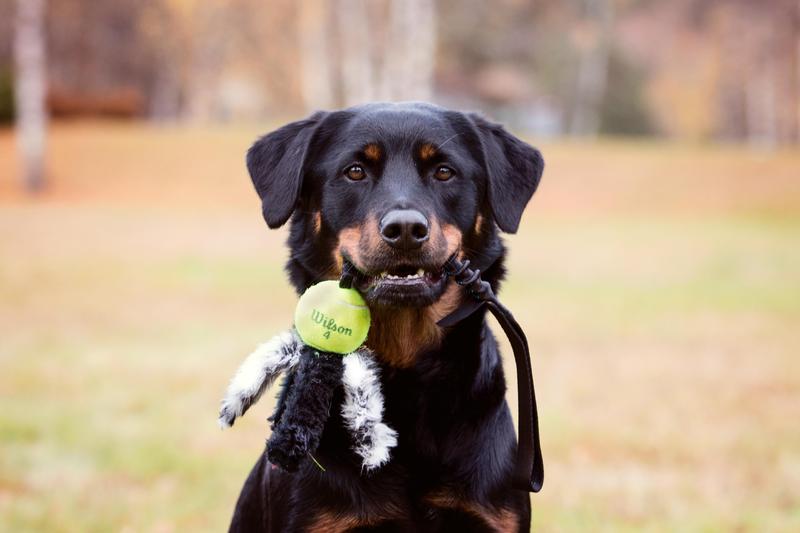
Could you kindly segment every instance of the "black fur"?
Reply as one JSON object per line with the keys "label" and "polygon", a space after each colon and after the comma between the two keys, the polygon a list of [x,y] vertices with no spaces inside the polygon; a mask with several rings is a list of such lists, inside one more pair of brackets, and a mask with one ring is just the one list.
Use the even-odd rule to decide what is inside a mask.
{"label": "black fur", "polygon": [[341,385],[343,369],[342,355],[322,353],[309,347],[305,347],[297,368],[293,370],[291,382],[286,383],[273,422],[272,433],[267,443],[267,456],[270,462],[279,466],[291,473],[316,450],[326,422],[329,417],[334,390]]}
{"label": "black fur", "polygon": [[543,160],[539,151],[506,132],[500,125],[490,123],[478,116],[471,116],[472,120],[479,130],[485,163],[489,180],[489,201],[496,221],[501,230],[512,234],[517,231],[523,210],[538,186],[544,167]]}
{"label": "black fur", "polygon": [[276,425],[280,423],[286,404],[287,399],[293,386],[296,373],[292,368],[286,374],[280,389],[280,393],[277,396],[277,400],[276,407],[272,415],[267,419],[271,424],[271,429],[274,429]]}
{"label": "black fur", "polygon": [[[349,449],[352,441],[337,409],[332,409],[315,456],[326,469],[323,473],[315,464],[304,461],[292,475],[272,468],[263,454],[241,490],[230,531],[304,531],[334,524],[360,531],[492,531],[501,526],[525,532],[531,527],[529,493],[511,488],[510,477],[516,450],[514,427],[505,397],[506,385],[497,344],[480,311],[447,331],[437,346],[422,348],[411,365],[397,366],[378,357],[385,400],[384,421],[398,432],[398,443],[387,465],[371,473],[362,472],[359,458]],[[461,232],[460,250],[497,290],[504,273],[504,248],[498,230],[516,232],[524,206],[537,188],[544,164],[539,152],[495,125],[475,116],[417,103],[411,104],[375,104],[312,116],[260,139],[248,153],[248,164],[270,228],[291,218],[287,272],[298,293],[317,281],[335,276],[337,248],[343,229],[363,226],[366,220],[399,205],[409,206]],[[361,269],[375,272],[410,262],[426,267],[444,262],[441,250],[424,249],[414,254],[401,255],[388,249],[363,250]],[[364,166],[368,177],[356,183],[343,177],[342,170],[355,161]],[[440,163],[455,168],[455,177],[443,182],[430,177]],[[366,142],[379,145],[382,155],[379,161],[365,159],[361,150]],[[415,155],[423,141],[439,149],[432,160],[424,161]],[[392,303],[371,301],[365,296],[374,313],[392,313]],[[332,401],[337,406],[342,401],[340,388]],[[414,302],[398,301],[397,306],[414,306]]]}
{"label": "black fur", "polygon": [[289,124],[265,136],[252,146],[247,155],[247,167],[259,196],[263,199],[262,212],[266,222],[270,228],[277,228],[287,221],[292,212],[299,193],[307,154],[314,128],[324,116],[324,113],[317,113],[310,118]]}

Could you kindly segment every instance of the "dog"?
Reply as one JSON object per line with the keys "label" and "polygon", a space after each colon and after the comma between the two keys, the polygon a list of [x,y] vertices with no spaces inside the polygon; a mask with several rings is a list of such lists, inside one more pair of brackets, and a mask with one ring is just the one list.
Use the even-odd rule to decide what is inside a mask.
{"label": "dog", "polygon": [[[524,208],[538,187],[545,163],[539,151],[481,116],[417,103],[374,103],[333,112],[318,112],[305,119],[290,123],[256,141],[247,153],[247,167],[261,201],[264,219],[271,229],[289,223],[287,275],[298,294],[321,280],[338,279],[346,260],[360,272],[356,286],[371,309],[372,323],[366,344],[378,357],[385,400],[384,420],[397,431],[398,440],[388,464],[373,472],[362,472],[337,408],[333,409],[314,457],[291,475],[271,466],[263,453],[244,483],[231,521],[230,532],[451,531],[529,531],[531,516],[529,494],[510,485],[517,444],[511,414],[505,399],[506,385],[498,347],[485,321],[484,310],[447,329],[436,323],[459,307],[465,295],[462,288],[442,274],[443,265],[452,256],[470,260],[496,292],[504,274],[505,249],[500,233],[516,233]],[[341,405],[341,392],[332,404]]]}

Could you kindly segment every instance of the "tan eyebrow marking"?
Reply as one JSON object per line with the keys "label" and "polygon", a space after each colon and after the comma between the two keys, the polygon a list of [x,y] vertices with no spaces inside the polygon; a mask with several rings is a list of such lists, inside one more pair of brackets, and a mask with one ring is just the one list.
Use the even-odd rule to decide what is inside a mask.
{"label": "tan eyebrow marking", "polygon": [[366,158],[376,163],[380,158],[382,153],[380,146],[374,143],[370,143],[364,147],[363,151]]}
{"label": "tan eyebrow marking", "polygon": [[428,160],[437,154],[437,150],[435,146],[429,143],[425,143],[420,147],[419,152],[419,157],[424,161]]}

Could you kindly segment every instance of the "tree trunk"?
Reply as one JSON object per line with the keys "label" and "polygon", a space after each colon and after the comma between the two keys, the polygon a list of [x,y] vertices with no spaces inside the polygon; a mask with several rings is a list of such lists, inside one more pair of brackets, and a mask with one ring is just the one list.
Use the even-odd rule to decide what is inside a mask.
{"label": "tree trunk", "polygon": [[408,99],[429,101],[433,95],[434,70],[436,58],[436,37],[437,25],[435,4],[434,0],[415,0],[415,11],[414,16],[418,17],[414,25],[408,45],[408,54],[410,66],[409,71],[410,78]]}
{"label": "tree trunk", "polygon": [[795,76],[794,98],[795,110],[794,108],[795,119],[793,143],[800,144],[800,0],[798,0],[795,13],[794,22],[794,36],[796,40],[795,49]]}
{"label": "tree trunk", "polygon": [[776,94],[774,71],[771,58],[766,60],[762,68],[752,69],[748,74],[748,79],[746,84],[747,136],[748,144],[765,148],[773,148],[777,143],[777,119],[775,98]]}
{"label": "tree trunk", "polygon": [[22,176],[25,186],[32,191],[40,189],[44,184],[47,118],[46,105],[46,61],[45,38],[45,0],[17,0],[14,42],[16,121],[18,143],[22,162]]}
{"label": "tree trunk", "polygon": [[231,26],[224,3],[212,2],[197,2],[188,4],[192,7],[190,22],[188,72],[184,89],[185,100],[182,118],[195,122],[207,122],[219,117],[218,97],[222,72],[228,59],[230,38],[227,31]]}
{"label": "tree trunk", "polygon": [[382,93],[391,100],[430,100],[433,92],[433,77],[436,49],[436,12],[433,0],[390,0],[388,42],[386,58],[381,75]]}
{"label": "tree trunk", "polygon": [[328,19],[329,21],[328,0],[304,0],[298,5],[299,13],[300,33],[302,61],[302,78],[301,83],[303,99],[307,111],[332,108],[333,102],[333,91],[330,65]]}
{"label": "tree trunk", "polygon": [[376,92],[375,88],[374,71],[370,51],[372,34],[367,13],[367,7],[364,0],[339,0],[337,9],[338,19],[338,36],[341,55],[341,76],[343,99],[346,106],[350,106],[368,102],[374,99]]}
{"label": "tree trunk", "polygon": [[591,32],[591,40],[581,54],[578,67],[578,73],[573,111],[570,123],[570,134],[581,136],[596,136],[599,132],[600,124],[601,108],[606,89],[613,27],[613,9],[610,0],[598,0],[588,3],[589,15],[592,19],[590,24]]}

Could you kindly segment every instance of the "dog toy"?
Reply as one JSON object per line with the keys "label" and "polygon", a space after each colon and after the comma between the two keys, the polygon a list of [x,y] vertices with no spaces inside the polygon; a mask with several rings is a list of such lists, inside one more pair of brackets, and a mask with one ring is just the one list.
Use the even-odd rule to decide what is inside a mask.
{"label": "dog toy", "polygon": [[345,268],[342,280],[322,282],[309,288],[299,300],[295,314],[295,327],[276,336],[249,355],[231,380],[221,406],[219,420],[221,427],[229,427],[252,406],[283,371],[286,375],[276,409],[271,417],[272,433],[267,443],[267,455],[270,462],[290,472],[296,471],[304,460],[315,452],[330,414],[335,390],[342,385],[344,390],[344,400],[341,409],[342,418],[353,438],[353,450],[361,459],[363,469],[369,471],[386,463],[397,440],[397,432],[382,422],[383,398],[380,386],[378,366],[371,351],[362,345],[368,333],[370,322],[369,310],[360,294],[351,287],[352,277]]}
{"label": "dog toy", "polygon": [[[296,311],[296,328],[283,333],[257,348],[243,363],[230,383],[220,411],[219,422],[222,427],[228,427],[254,403],[283,370],[287,374],[277,408],[271,418],[273,432],[267,444],[268,460],[288,471],[295,471],[301,462],[316,449],[330,411],[335,388],[341,383],[344,388],[343,420],[354,438],[354,450],[362,459],[362,467],[368,471],[388,462],[390,450],[397,444],[397,432],[382,422],[383,402],[377,364],[371,352],[361,345],[368,334],[370,318],[369,311],[360,295],[350,287],[358,273],[350,263],[344,262],[342,276],[337,287],[335,282],[323,282],[322,287],[311,287],[301,298]],[[517,458],[512,477],[512,486],[525,491],[537,492],[542,489],[544,473],[538,423],[538,412],[532,373],[530,351],[524,332],[511,313],[496,297],[489,282],[481,279],[481,270],[470,268],[469,260],[461,261],[452,255],[443,267],[442,274],[462,286],[470,297],[437,323],[444,328],[452,327],[483,309],[491,311],[511,343],[517,369],[518,407],[519,416]],[[343,357],[331,349],[354,350]]]}
{"label": "dog toy", "polygon": [[370,326],[370,311],[362,297],[357,291],[351,288],[342,288],[337,281],[324,281],[309,288],[299,300],[295,313],[295,327],[302,340],[308,345],[322,351],[343,354],[352,352],[364,343]]}

